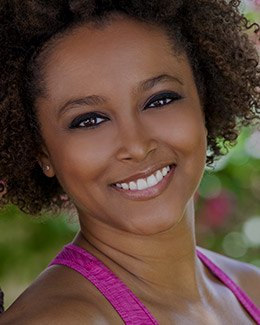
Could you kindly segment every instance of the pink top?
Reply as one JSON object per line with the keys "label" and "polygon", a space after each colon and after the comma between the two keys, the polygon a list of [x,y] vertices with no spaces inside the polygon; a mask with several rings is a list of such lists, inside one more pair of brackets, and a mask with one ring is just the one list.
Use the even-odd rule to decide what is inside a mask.
{"label": "pink top", "polygon": [[[121,317],[125,324],[137,325],[152,324],[159,324],[159,323],[142,303],[126,285],[99,260],[94,256],[77,245],[71,243],[63,247],[63,249],[50,264],[51,265],[59,264],[64,265],[78,272],[91,282],[104,296],[110,303]],[[200,259],[216,277],[222,281],[234,294],[241,304],[256,322],[259,325],[260,325],[260,310],[247,295],[247,294],[238,287],[224,272],[197,249],[197,255]]]}

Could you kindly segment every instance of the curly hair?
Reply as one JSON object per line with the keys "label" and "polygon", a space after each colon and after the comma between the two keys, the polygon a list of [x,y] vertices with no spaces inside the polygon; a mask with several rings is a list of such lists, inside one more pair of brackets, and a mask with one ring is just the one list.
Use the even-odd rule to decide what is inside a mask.
{"label": "curly hair", "polygon": [[156,24],[164,29],[170,37],[174,45],[187,54],[194,72],[199,93],[202,99],[206,126],[208,130],[208,152],[207,161],[209,165],[222,154],[223,143],[229,145],[235,144],[241,126],[247,126],[259,120],[260,94],[259,90],[260,80],[259,57],[256,48],[249,38],[248,31],[252,29],[255,33],[259,33],[259,25],[255,23],[251,24],[239,11],[240,0],[120,0],[116,1],[112,0],[1,0],[0,5],[0,77],[0,176],[6,187],[0,201],[0,209],[10,203],[18,206],[20,210],[27,214],[38,215],[43,211],[57,211],[65,206],[64,192],[56,177],[49,178],[44,175],[36,158],[43,142],[34,107],[35,100],[42,90],[40,76],[42,60],[37,59],[52,40],[68,31],[73,27],[83,23],[94,22],[98,25],[106,22],[113,13],[118,13],[146,23]]}

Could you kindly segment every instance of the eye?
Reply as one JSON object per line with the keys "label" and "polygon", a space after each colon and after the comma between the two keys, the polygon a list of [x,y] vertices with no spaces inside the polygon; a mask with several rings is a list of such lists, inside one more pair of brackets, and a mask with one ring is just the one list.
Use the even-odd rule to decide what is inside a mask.
{"label": "eye", "polygon": [[162,93],[155,96],[151,99],[145,107],[145,110],[147,107],[151,107],[153,108],[165,106],[175,101],[179,100],[183,98],[182,96],[175,92],[168,92],[166,93]]}
{"label": "eye", "polygon": [[77,128],[94,128],[106,121],[109,119],[97,113],[92,112],[90,113],[89,113],[79,116],[73,120],[69,127],[70,129]]}

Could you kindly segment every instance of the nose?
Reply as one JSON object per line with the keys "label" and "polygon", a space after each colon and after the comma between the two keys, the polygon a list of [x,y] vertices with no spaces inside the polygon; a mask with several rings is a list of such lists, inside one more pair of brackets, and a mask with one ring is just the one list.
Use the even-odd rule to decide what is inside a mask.
{"label": "nose", "polygon": [[137,118],[130,120],[128,120],[127,124],[120,127],[119,137],[120,141],[120,147],[115,155],[118,160],[128,160],[141,161],[145,159],[151,152],[155,151],[158,146],[158,142],[155,138],[154,140],[151,130],[146,126]]}

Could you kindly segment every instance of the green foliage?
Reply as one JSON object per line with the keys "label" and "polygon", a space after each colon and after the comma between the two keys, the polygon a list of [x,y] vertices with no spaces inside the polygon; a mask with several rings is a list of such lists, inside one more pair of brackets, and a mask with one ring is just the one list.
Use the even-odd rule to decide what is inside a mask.
{"label": "green foliage", "polygon": [[46,267],[61,248],[64,245],[72,240],[78,227],[77,222],[69,220],[67,216],[61,216],[53,218],[46,218],[36,220],[24,215],[13,206],[9,206],[5,211],[0,213],[0,227],[1,231],[0,242],[0,285],[5,294],[5,307],[7,307],[28,285]]}
{"label": "green foliage", "polygon": [[217,162],[214,170],[207,170],[201,182],[197,204],[197,222],[198,244],[202,246],[237,259],[260,266],[260,203],[260,132],[255,131],[251,133],[249,130],[244,130],[240,136],[237,145],[225,156]]}

